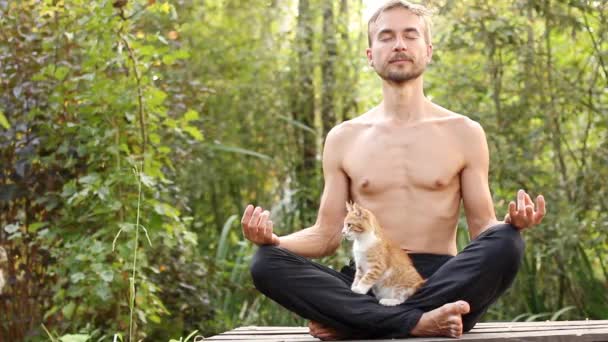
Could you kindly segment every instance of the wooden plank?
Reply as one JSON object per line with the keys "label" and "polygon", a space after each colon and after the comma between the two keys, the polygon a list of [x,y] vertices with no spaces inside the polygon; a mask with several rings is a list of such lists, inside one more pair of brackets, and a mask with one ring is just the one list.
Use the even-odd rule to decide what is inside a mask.
{"label": "wooden plank", "polygon": [[[608,328],[608,322],[597,321],[599,322],[587,323],[581,323],[565,325],[564,324],[551,326],[549,325],[531,325],[511,324],[491,327],[487,326],[479,327],[475,327],[470,333],[502,332],[505,331],[526,331],[549,330],[565,330],[586,329]],[[223,333],[226,334],[231,334],[235,335],[244,334],[284,334],[307,333],[308,328],[304,327],[263,327],[263,329],[259,329],[258,327],[251,327],[249,328],[239,328]]]}
{"label": "wooden plank", "polygon": [[267,341],[296,341],[301,342],[318,341],[320,340],[315,338],[310,335],[306,334],[307,335],[262,335],[264,336],[256,335],[230,335],[226,336],[222,335],[217,335],[209,338],[205,338],[205,341]]}
{"label": "wooden plank", "polygon": [[[565,326],[567,325],[553,326],[524,326],[512,325],[500,327],[475,328],[467,334],[481,334],[503,332],[547,331],[571,330],[584,329],[608,329],[608,324],[600,324],[594,325],[587,324],[583,325],[573,325]],[[296,327],[294,328],[266,329],[262,330],[235,330],[226,332],[222,335],[277,335],[300,334],[308,334],[308,328],[302,327]]]}
{"label": "wooden plank", "polygon": [[[470,340],[494,342],[504,342],[514,340],[520,341],[543,342],[555,341],[560,342],[565,341],[587,342],[608,341],[608,320],[586,320],[582,321],[529,322],[494,322],[480,323],[470,332],[462,336],[460,340]],[[205,339],[213,341],[265,341],[306,342],[319,341],[308,334],[308,327],[264,327],[251,326],[242,327]],[[425,342],[455,341],[451,338],[444,338],[432,337],[430,338],[410,338],[406,341]],[[373,340],[376,341],[396,341],[392,340]],[[353,342],[362,340],[349,340]]]}
{"label": "wooden plank", "polygon": [[[495,327],[497,328],[512,327],[538,327],[551,326],[549,327],[558,326],[593,326],[608,325],[608,320],[580,320],[578,321],[554,321],[532,322],[498,322],[478,323],[474,329],[478,329],[483,328],[483,329]],[[269,327],[267,326],[247,326],[235,328],[233,331],[249,330],[254,331],[262,331],[271,330],[269,331],[288,329],[286,330],[295,329],[308,329],[305,327],[296,327],[274,326]]]}
{"label": "wooden plank", "polygon": [[576,320],[574,321],[551,321],[529,322],[485,322],[476,324],[475,328],[482,327],[489,327],[498,326],[496,327],[513,325],[522,326],[549,326],[572,325],[583,325],[590,324],[588,325],[608,324],[608,320]]}

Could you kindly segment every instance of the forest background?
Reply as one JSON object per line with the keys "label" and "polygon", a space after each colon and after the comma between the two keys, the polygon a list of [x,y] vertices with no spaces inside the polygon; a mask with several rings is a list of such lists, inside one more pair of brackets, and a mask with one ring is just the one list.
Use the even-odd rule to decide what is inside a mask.
{"label": "forest background", "polygon": [[[127,339],[166,340],[196,334],[207,336],[243,325],[301,325],[305,323],[255,292],[247,267],[256,248],[242,238],[239,219],[247,202],[270,208],[277,232],[283,235],[314,223],[322,186],[319,161],[324,136],[334,124],[361,114],[381,101],[380,81],[366,63],[366,17],[377,3],[358,0],[97,0],[0,0],[0,277],[0,341],[41,340],[63,336],[63,340],[110,340],[115,333]],[[437,103],[483,124],[491,151],[490,185],[499,219],[519,188],[545,195],[549,213],[541,225],[525,233],[527,247],[524,262],[513,288],[490,309],[484,320],[608,319],[608,90],[608,2],[580,0],[426,0],[435,11],[434,56],[425,76],[427,96]],[[321,260],[337,268],[349,258],[347,243],[337,255]],[[467,243],[466,220],[459,220],[459,248]]]}

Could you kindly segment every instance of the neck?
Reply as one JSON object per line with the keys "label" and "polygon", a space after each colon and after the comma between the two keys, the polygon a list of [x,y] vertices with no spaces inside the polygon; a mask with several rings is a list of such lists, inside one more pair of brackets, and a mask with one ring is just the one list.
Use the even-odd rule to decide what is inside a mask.
{"label": "neck", "polygon": [[400,84],[385,80],[383,83],[383,97],[384,99],[380,105],[384,118],[404,122],[414,122],[419,121],[425,118],[426,109],[430,101],[425,97],[423,89],[423,78],[422,75],[417,78]]}

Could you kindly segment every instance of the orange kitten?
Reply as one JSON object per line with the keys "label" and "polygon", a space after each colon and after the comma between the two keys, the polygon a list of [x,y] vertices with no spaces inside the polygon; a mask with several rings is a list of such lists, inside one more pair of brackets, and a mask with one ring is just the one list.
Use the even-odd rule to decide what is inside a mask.
{"label": "orange kitten", "polygon": [[370,211],[356,204],[346,203],[348,212],[345,218],[342,233],[348,240],[354,240],[353,251],[356,267],[355,278],[351,288],[356,293],[365,294],[371,289],[382,305],[389,306],[394,306],[402,303],[416,291],[424,283],[424,279],[417,271],[407,253],[386,239],[376,218]]}

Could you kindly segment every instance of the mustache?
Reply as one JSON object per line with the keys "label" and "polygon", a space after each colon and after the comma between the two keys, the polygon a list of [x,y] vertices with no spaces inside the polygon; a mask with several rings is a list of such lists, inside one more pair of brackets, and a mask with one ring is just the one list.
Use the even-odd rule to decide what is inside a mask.
{"label": "mustache", "polygon": [[393,58],[389,60],[389,63],[401,60],[414,61],[412,57],[407,55],[408,54],[402,53],[397,53]]}

